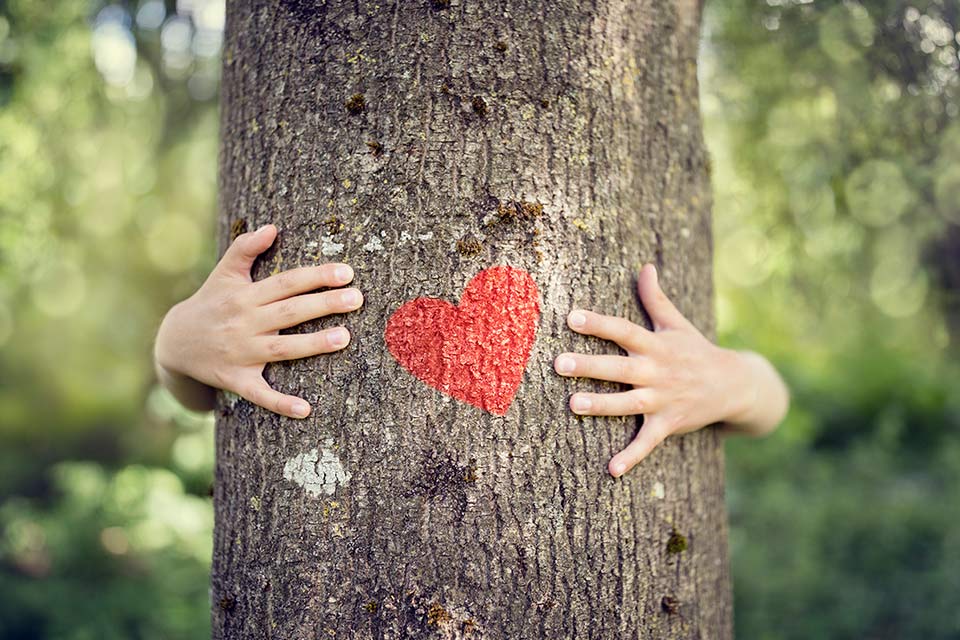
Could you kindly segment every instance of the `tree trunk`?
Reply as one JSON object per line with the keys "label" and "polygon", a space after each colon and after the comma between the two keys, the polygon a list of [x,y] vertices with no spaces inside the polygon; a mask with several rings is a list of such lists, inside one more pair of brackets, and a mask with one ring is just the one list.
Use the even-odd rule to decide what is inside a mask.
{"label": "tree trunk", "polygon": [[[709,182],[700,126],[696,69],[699,11],[694,0],[502,2],[433,1],[232,0],[228,5],[223,82],[220,248],[239,230],[274,221],[282,231],[276,245],[255,267],[256,279],[292,267],[335,261],[352,264],[367,301],[361,311],[296,328],[303,331],[344,323],[354,338],[346,351],[270,367],[266,377],[277,388],[310,400],[315,412],[304,422],[282,418],[234,398],[220,397],[218,410],[213,614],[215,638],[730,638],[731,622],[721,439],[713,429],[669,440],[636,469],[618,481],[606,472],[607,460],[635,436],[640,418],[576,418],[566,405],[573,390],[616,390],[616,385],[557,377],[551,366],[555,355],[566,350],[616,354],[616,345],[574,335],[564,317],[575,306],[646,322],[633,291],[640,261],[655,261],[668,294],[705,334],[713,334]],[[535,335],[524,370],[522,344],[503,349],[524,371],[515,399],[466,400],[444,381],[424,384],[399,363],[385,337],[389,320],[405,302],[428,296],[456,304],[473,277],[497,265],[527,283],[523,310]],[[443,342],[446,329],[408,325],[411,357],[432,349],[417,331],[432,331]],[[504,281],[473,288],[480,297],[503,294]],[[458,348],[484,348],[477,336],[468,331]],[[479,370],[467,364],[464,385]]]}

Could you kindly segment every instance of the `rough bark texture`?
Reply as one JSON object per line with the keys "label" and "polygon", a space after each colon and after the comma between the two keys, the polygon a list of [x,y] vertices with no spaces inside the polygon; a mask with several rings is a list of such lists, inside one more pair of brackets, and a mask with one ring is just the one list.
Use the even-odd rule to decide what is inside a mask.
{"label": "rough bark texture", "polygon": [[[638,263],[655,260],[667,293],[701,330],[713,334],[709,185],[699,117],[696,63],[699,17],[695,2],[599,0],[550,2],[235,0],[229,1],[223,82],[220,241],[223,248],[233,232],[272,221],[282,229],[277,245],[256,267],[256,277],[296,266],[339,260],[353,265],[367,302],[361,312],[299,327],[298,332],[346,323],[354,338],[346,351],[269,368],[266,377],[278,388],[311,400],[315,414],[305,422],[282,418],[232,398],[220,398],[217,429],[216,526],[212,600],[215,638],[729,638],[731,619],[721,441],[712,429],[670,440],[621,481],[609,477],[604,466],[637,432],[639,419],[577,419],[566,406],[573,390],[615,389],[615,385],[559,378],[551,369],[554,356],[564,350],[617,353],[615,345],[577,336],[565,327],[565,313],[577,306],[646,322],[633,291]],[[450,398],[416,380],[391,357],[383,342],[387,319],[403,302],[423,295],[457,301],[468,280],[494,264],[528,270],[539,288],[542,315],[519,393],[503,418]]]}

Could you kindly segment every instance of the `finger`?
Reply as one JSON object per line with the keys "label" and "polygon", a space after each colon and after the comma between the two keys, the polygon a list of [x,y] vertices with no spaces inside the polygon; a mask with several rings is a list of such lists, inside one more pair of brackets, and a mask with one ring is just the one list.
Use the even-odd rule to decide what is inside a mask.
{"label": "finger", "polygon": [[622,383],[627,384],[642,385],[650,379],[650,364],[648,360],[636,357],[609,355],[592,355],[572,353],[566,353],[558,356],[555,361],[555,369],[558,374],[570,377],[583,377]]}
{"label": "finger", "polygon": [[649,337],[651,332],[644,328],[623,318],[603,315],[588,311],[580,310],[574,310],[567,317],[568,326],[579,333],[594,336],[615,342],[629,352],[634,353],[641,352]]}
{"label": "finger", "polygon": [[665,426],[653,419],[647,418],[637,435],[630,444],[611,459],[608,465],[608,470],[613,477],[620,477],[629,471],[651,453],[653,449],[663,442],[669,434]]}
{"label": "finger", "polygon": [[653,405],[652,392],[648,389],[634,389],[629,391],[614,393],[577,393],[571,396],[569,405],[572,411],[579,415],[606,416],[621,416],[641,414],[657,410]]}
{"label": "finger", "polygon": [[251,293],[254,303],[261,305],[285,299],[295,295],[312,291],[324,287],[338,287],[349,283],[353,278],[354,272],[348,264],[331,263],[312,267],[301,267],[285,271],[254,283]]}
{"label": "finger", "polygon": [[248,232],[238,236],[227,249],[216,268],[225,274],[247,277],[249,281],[251,268],[256,258],[271,246],[277,235],[277,229],[273,224],[268,224],[253,232]]}
{"label": "finger", "polygon": [[659,285],[657,271],[653,264],[647,264],[641,270],[638,277],[638,292],[644,307],[651,319],[655,329],[688,327],[689,323],[686,319],[668,298]]}
{"label": "finger", "polygon": [[243,385],[239,390],[239,394],[252,403],[279,414],[298,419],[307,417],[311,410],[310,405],[302,399],[295,396],[283,394],[273,389],[261,376]]}
{"label": "finger", "polygon": [[292,327],[310,320],[337,313],[344,313],[358,309],[362,305],[363,297],[360,291],[354,288],[348,288],[296,296],[260,307],[256,310],[257,328],[261,331],[272,331]]}
{"label": "finger", "polygon": [[344,327],[337,327],[317,332],[301,334],[279,335],[259,338],[254,351],[259,362],[273,362],[297,359],[325,353],[329,353],[342,349],[349,343],[350,337],[349,333]]}

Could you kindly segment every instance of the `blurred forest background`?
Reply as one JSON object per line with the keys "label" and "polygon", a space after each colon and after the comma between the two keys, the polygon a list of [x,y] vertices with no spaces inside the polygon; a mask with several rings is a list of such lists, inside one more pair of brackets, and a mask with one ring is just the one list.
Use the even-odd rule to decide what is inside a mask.
{"label": "blurred forest background", "polygon": [[[960,297],[959,1],[708,0],[701,60],[702,100],[715,186],[716,275],[722,344],[763,351],[782,369],[795,394],[788,423],[766,440],[730,440],[726,448],[738,638],[960,638]],[[219,59],[224,19],[224,0],[0,0],[0,638],[208,639],[208,571],[211,549],[212,418],[184,411],[155,384],[151,369],[152,336],[166,308],[193,292],[214,262]]]}

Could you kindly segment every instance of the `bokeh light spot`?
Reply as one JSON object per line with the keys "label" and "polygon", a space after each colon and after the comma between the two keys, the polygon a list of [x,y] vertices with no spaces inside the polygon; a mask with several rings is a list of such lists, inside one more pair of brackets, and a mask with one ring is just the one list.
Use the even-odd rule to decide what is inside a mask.
{"label": "bokeh light spot", "polygon": [[125,531],[119,527],[107,527],[102,530],[100,536],[100,540],[103,547],[107,552],[116,555],[121,555],[126,554],[129,549],[129,541]]}
{"label": "bokeh light spot", "polygon": [[133,78],[137,59],[135,42],[131,33],[122,23],[112,20],[101,22],[94,30],[91,42],[95,65],[107,83],[117,86],[127,86]]}
{"label": "bokeh light spot", "polygon": [[861,57],[862,51],[873,43],[875,26],[868,12],[862,5],[852,2],[847,2],[830,9],[819,21],[819,41],[821,49],[835,62],[843,64],[851,62]]}
{"label": "bokeh light spot", "polygon": [[154,219],[147,232],[146,239],[147,253],[152,263],[162,270],[172,273],[180,273],[192,268],[199,257],[202,231],[194,220],[182,214],[174,214]]}
{"label": "bokeh light spot", "polygon": [[718,254],[719,267],[724,277],[737,285],[746,287],[755,286],[761,283],[769,277],[773,268],[770,243],[768,237],[756,228],[745,227],[733,233],[723,240],[723,245]]}
{"label": "bokeh light spot", "polygon": [[60,317],[69,315],[78,310],[86,295],[86,279],[80,266],[76,261],[62,256],[59,260],[54,259],[41,266],[35,277],[32,287],[32,298],[35,305],[38,309],[49,316]]}
{"label": "bokeh light spot", "polygon": [[867,225],[878,227],[887,225],[897,220],[910,206],[914,200],[914,196],[899,167],[892,162],[885,160],[868,160],[852,171],[846,181],[845,192],[850,213],[856,218]]}

